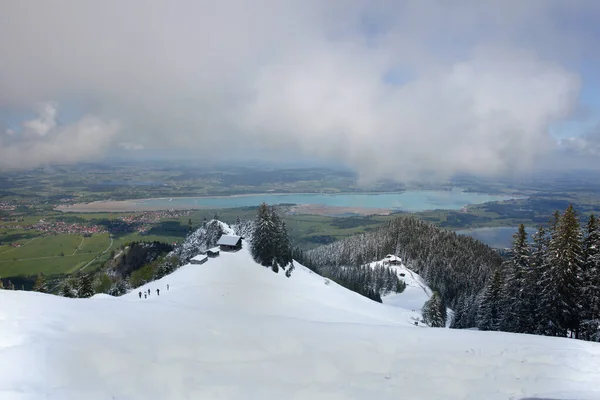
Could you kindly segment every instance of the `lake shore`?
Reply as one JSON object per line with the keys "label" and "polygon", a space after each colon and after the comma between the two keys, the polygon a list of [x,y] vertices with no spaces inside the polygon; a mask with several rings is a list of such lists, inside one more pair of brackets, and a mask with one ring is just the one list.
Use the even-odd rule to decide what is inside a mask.
{"label": "lake shore", "polygon": [[[140,204],[133,201],[98,201],[96,202],[58,206],[55,210],[63,212],[70,213],[131,212],[156,211],[165,210],[165,207],[146,205]],[[305,214],[331,216],[360,215],[360,216],[371,215],[389,215],[395,211],[383,208],[342,207],[317,204],[302,204],[290,206],[289,212],[293,214]],[[211,207],[201,206],[175,206],[168,209],[177,210],[195,210],[212,209]]]}
{"label": "lake shore", "polygon": [[134,200],[113,201],[107,200],[85,203],[81,203],[70,205],[61,205],[55,208],[56,211],[66,212],[81,213],[110,212],[132,212],[151,211],[174,210],[184,210],[205,209],[209,209],[209,207],[197,206],[182,206],[164,207],[140,204]]}
{"label": "lake shore", "polygon": [[480,204],[492,201],[514,200],[514,196],[500,196],[481,193],[466,193],[457,188],[451,191],[420,190],[400,192],[350,193],[281,193],[243,194],[227,196],[212,196],[134,199],[117,201],[113,200],[98,201],[82,204],[62,205],[56,208],[57,211],[86,213],[101,212],[123,212],[173,210],[194,210],[255,207],[263,202],[273,205],[281,204],[293,207],[292,212],[305,214],[310,213],[325,215],[362,215],[377,214],[386,215],[397,211],[414,212],[429,210],[460,210],[472,204]]}

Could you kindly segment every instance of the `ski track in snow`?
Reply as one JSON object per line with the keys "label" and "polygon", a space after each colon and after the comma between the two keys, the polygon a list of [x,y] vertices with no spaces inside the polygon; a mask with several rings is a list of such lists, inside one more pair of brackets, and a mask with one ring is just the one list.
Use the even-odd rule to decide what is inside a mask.
{"label": "ski track in snow", "polygon": [[[94,400],[213,399],[376,399],[503,400],[529,397],[588,400],[600,398],[596,388],[600,378],[600,344],[574,340],[494,332],[422,328],[412,325],[412,307],[429,295],[419,283],[408,287],[404,294],[387,296],[382,305],[341,287],[298,265],[290,279],[252,262],[246,243],[239,253],[224,253],[202,265],[187,265],[172,274],[117,298],[99,294],[90,299],[70,299],[30,292],[0,291],[0,399]],[[138,292],[151,289],[151,297],[139,299]],[[410,279],[418,283],[420,278],[415,273]]]}

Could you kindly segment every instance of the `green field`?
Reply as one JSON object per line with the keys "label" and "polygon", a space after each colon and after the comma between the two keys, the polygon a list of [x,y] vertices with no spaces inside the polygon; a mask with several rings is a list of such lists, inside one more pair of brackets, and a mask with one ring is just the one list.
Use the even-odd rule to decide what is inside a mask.
{"label": "green field", "polygon": [[78,249],[75,254],[98,253],[105,251],[107,249],[111,242],[110,238],[108,233],[102,233],[100,234],[96,234],[90,237],[85,237],[82,243]]}
{"label": "green field", "polygon": [[111,250],[116,250],[120,247],[134,241],[157,241],[171,243],[183,240],[177,236],[143,235],[136,233],[132,233],[114,237],[111,244],[111,239],[107,233],[103,233],[84,238],[79,235],[61,235],[36,238],[20,248],[14,248],[7,246],[0,247],[0,276],[5,277],[43,273],[49,275],[75,272],[93,260],[95,260],[84,270],[89,271],[96,268],[109,257]]}
{"label": "green field", "polygon": [[23,246],[4,253],[0,255],[0,261],[20,259],[28,259],[44,257],[50,257],[73,254],[82,240],[82,236],[78,235],[58,235],[56,236],[37,237],[26,242]]}
{"label": "green field", "polygon": [[93,259],[96,256],[92,254],[84,254],[80,255],[66,255],[63,257],[55,257],[31,259],[20,259],[16,261],[0,261],[0,276],[4,277],[19,276],[24,276],[35,275],[41,273],[48,275],[71,273],[76,271]]}

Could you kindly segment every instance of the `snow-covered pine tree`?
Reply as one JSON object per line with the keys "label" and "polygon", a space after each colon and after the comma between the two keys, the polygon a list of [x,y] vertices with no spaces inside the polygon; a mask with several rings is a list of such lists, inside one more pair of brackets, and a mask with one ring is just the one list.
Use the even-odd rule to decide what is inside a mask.
{"label": "snow-covered pine tree", "polygon": [[541,307],[548,316],[547,326],[544,333],[547,335],[565,337],[568,331],[577,334],[579,327],[579,302],[581,271],[583,261],[582,242],[582,236],[577,215],[573,208],[570,204],[551,231],[551,237],[548,247],[548,267],[542,275],[542,282]]}
{"label": "snow-covered pine tree", "polygon": [[44,293],[47,293],[48,291],[47,283],[43,274],[39,274],[36,278],[36,280],[33,286],[33,291]]}
{"label": "snow-covered pine tree", "polygon": [[273,261],[275,257],[275,247],[274,245],[276,230],[275,226],[272,220],[272,215],[266,203],[262,203],[259,207],[255,223],[251,246],[251,254],[256,262],[266,267],[272,267]]}
{"label": "snow-covered pine tree", "polygon": [[293,263],[292,252],[292,244],[288,233],[287,226],[283,220],[282,221],[280,232],[280,238],[279,249],[281,262],[285,269],[289,264]]}
{"label": "snow-covered pine tree", "polygon": [[585,235],[583,243],[584,265],[582,273],[581,300],[581,338],[585,340],[600,341],[600,237],[600,226],[598,220],[593,213],[591,214],[587,223]]}
{"label": "snow-covered pine tree", "polygon": [[465,297],[461,297],[457,302],[457,306],[455,308],[451,323],[449,328],[456,329],[462,329],[466,327],[464,323],[466,310],[465,305],[466,300]]}
{"label": "snow-covered pine tree", "polygon": [[277,263],[280,268],[285,269],[291,261],[291,243],[290,243],[285,223],[273,207],[271,210],[271,219],[274,231],[272,234],[272,240],[274,248],[273,250],[275,258],[274,262]]}
{"label": "snow-covered pine tree", "polygon": [[432,327],[445,327],[446,323],[446,312],[445,307],[441,298],[437,291],[432,294],[430,299],[423,305],[422,311],[423,321]]}
{"label": "snow-covered pine tree", "polygon": [[476,327],[477,325],[477,315],[479,308],[479,306],[483,292],[483,289],[479,294],[475,295],[468,296],[465,301],[465,312],[463,318],[463,323],[465,328]]}
{"label": "snow-covered pine tree", "polygon": [[547,251],[549,239],[546,231],[543,226],[539,226],[537,232],[533,234],[532,239],[530,266],[530,270],[526,278],[526,285],[528,289],[526,296],[526,312],[530,315],[525,324],[526,328],[524,333],[542,334],[544,324],[542,322],[545,311],[540,308],[540,298],[542,291],[541,281],[543,272],[547,269]]}
{"label": "snow-covered pine tree", "polygon": [[221,223],[217,219],[213,219],[206,225],[205,242],[206,248],[213,247],[224,233]]}
{"label": "snow-covered pine tree", "polygon": [[92,297],[95,293],[93,286],[93,278],[91,274],[82,274],[79,278],[77,284],[77,294],[79,298],[87,298]]}
{"label": "snow-covered pine tree", "polygon": [[59,294],[60,296],[68,298],[75,298],[77,297],[77,293],[75,289],[74,285],[71,279],[69,278],[62,282],[61,288]]}
{"label": "snow-covered pine tree", "polygon": [[126,294],[131,288],[131,284],[128,279],[122,279],[118,281],[109,289],[108,294],[112,296],[120,296]]}
{"label": "snow-covered pine tree", "polygon": [[484,290],[479,307],[477,318],[477,325],[480,330],[499,330],[502,315],[501,309],[502,291],[504,285],[502,273],[498,270],[494,272],[491,280]]}
{"label": "snow-covered pine tree", "polygon": [[502,293],[501,310],[502,317],[500,325],[500,330],[511,332],[525,332],[527,329],[526,324],[529,317],[526,306],[528,290],[526,278],[530,270],[530,250],[524,225],[520,224],[518,230],[513,236],[513,240],[511,256],[510,260],[506,264],[504,286]]}

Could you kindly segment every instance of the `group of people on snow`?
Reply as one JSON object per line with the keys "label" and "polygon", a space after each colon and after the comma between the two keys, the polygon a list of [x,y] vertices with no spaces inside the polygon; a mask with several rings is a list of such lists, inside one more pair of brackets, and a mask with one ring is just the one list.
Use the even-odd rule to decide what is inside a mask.
{"label": "group of people on snow", "polygon": [[[142,294],[146,299],[149,295],[150,297],[151,290],[149,289],[147,290],[141,291],[140,290],[139,295],[140,300],[142,298]],[[156,292],[158,297],[160,295],[160,291],[157,287]],[[169,284],[166,285],[167,290],[169,290]]]}

